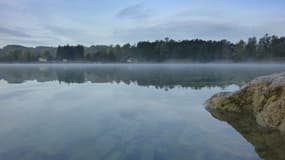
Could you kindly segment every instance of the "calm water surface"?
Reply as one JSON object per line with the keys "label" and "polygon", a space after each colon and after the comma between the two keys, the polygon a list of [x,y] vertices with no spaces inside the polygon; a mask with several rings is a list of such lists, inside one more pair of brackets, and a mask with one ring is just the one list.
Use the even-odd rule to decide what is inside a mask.
{"label": "calm water surface", "polygon": [[227,117],[218,113],[209,113],[204,106],[205,101],[215,93],[223,91],[235,91],[247,82],[257,76],[285,71],[285,65],[216,65],[212,64],[204,65],[86,65],[79,64],[73,65],[7,65],[1,64],[0,72],[0,160],[122,160],[183,160],[196,159],[219,160],[223,159],[232,160],[259,159],[279,159],[284,158],[285,138],[281,133],[265,131],[256,126],[254,121],[249,117],[242,118],[233,116]]}

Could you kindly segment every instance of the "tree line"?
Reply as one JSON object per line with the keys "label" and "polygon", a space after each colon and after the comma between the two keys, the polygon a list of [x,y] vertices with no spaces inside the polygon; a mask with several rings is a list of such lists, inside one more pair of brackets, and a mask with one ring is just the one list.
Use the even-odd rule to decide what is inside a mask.
{"label": "tree line", "polygon": [[172,61],[177,62],[209,62],[226,61],[235,62],[258,61],[285,61],[285,37],[271,36],[267,34],[259,39],[255,37],[250,37],[247,41],[241,40],[238,42],[234,43],[227,40],[203,40],[199,39],[176,41],[168,38],[151,42],[149,41],[142,41],[132,45],[128,44],[120,45],[100,45],[85,47],[81,45],[73,46],[70,45],[54,47],[41,47],[31,48],[20,46],[10,45],[0,49],[0,62],[37,62],[41,58],[51,62],[70,61],[106,62],[136,63],[137,62],[168,62]]}

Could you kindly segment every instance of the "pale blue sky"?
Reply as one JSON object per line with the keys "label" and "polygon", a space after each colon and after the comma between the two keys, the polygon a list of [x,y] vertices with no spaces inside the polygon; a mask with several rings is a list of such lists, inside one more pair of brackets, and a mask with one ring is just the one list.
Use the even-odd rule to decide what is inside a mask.
{"label": "pale blue sky", "polygon": [[285,35],[285,0],[175,0],[80,0],[0,0],[0,47],[9,44],[17,44],[31,46],[45,45],[52,46],[56,46],[60,44],[81,44],[88,45],[99,44],[134,43],[141,40],[154,40],[169,37],[177,40],[198,38],[205,39],[215,39],[213,40],[227,39],[234,41],[241,39],[246,39],[250,36],[255,36],[259,37],[267,33],[281,36]]}

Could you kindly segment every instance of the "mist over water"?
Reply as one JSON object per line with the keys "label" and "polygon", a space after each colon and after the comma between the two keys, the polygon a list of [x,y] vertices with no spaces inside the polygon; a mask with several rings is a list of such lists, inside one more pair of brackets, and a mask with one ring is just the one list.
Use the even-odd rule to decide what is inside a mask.
{"label": "mist over water", "polygon": [[247,117],[240,120],[234,116],[226,117],[217,113],[212,115],[205,110],[204,105],[205,101],[214,94],[223,91],[235,91],[248,82],[258,76],[285,71],[285,64],[185,64],[71,64],[0,64],[0,160],[13,160],[17,159],[28,160],[42,159],[47,160],[97,160],[108,159],[112,160],[141,159],[155,160],[160,159],[166,160],[177,159],[181,160],[196,159],[208,159],[213,160],[228,159],[232,160],[255,159],[282,159],[285,155],[281,152],[285,145],[285,137],[276,132],[266,132],[259,129],[251,119]]}
{"label": "mist over water", "polygon": [[174,87],[177,86],[190,87],[201,86],[199,87],[208,86],[224,86],[232,84],[241,85],[253,79],[258,76],[269,74],[276,72],[283,72],[285,65],[281,64],[0,64],[0,77],[10,83],[20,83],[31,80],[35,80],[39,82],[52,81],[56,81],[70,83],[82,83],[89,81],[93,83],[122,82],[127,84],[136,83],[139,85],[163,87],[164,86],[170,86]]}

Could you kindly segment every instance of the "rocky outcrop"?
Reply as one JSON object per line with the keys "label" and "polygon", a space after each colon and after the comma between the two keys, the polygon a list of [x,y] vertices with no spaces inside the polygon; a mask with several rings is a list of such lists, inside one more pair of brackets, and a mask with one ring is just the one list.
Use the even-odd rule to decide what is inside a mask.
{"label": "rocky outcrop", "polygon": [[214,110],[218,110],[228,112],[244,113],[253,115],[258,125],[266,128],[275,129],[285,132],[285,73],[280,73],[267,76],[259,77],[249,83],[240,90],[236,92],[232,93],[226,92],[217,94],[210,98],[207,102],[207,107],[209,111]]}

